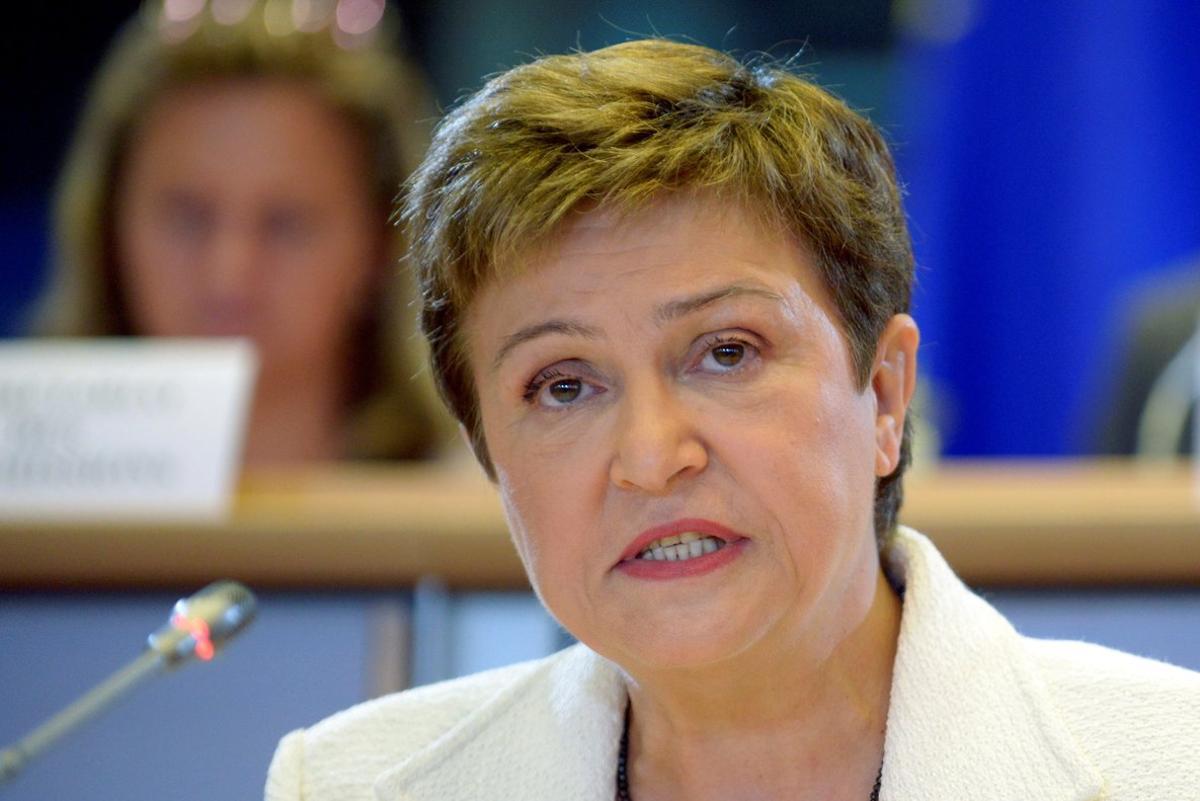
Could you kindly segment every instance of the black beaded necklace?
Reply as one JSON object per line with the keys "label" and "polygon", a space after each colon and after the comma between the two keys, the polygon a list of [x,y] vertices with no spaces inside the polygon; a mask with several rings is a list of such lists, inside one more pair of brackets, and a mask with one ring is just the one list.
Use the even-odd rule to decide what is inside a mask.
{"label": "black beaded necklace", "polygon": [[[616,781],[617,787],[617,801],[632,801],[629,789],[628,776],[628,753],[630,708],[628,703],[625,710],[623,730],[619,746]],[[870,796],[869,801],[878,801],[881,786],[882,774],[882,765],[881,765]]]}

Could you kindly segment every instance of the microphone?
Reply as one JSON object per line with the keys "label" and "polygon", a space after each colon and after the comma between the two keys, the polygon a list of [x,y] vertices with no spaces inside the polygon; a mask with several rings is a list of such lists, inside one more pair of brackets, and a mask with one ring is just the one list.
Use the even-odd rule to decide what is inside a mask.
{"label": "microphone", "polygon": [[148,648],[162,656],[168,669],[173,669],[194,657],[204,661],[210,661],[218,649],[244,629],[253,620],[256,610],[256,599],[252,592],[242,584],[228,580],[212,583],[189,598],[177,600],[168,623],[148,637]]}
{"label": "microphone", "polygon": [[0,784],[12,780],[26,764],[56,741],[112,704],[145,679],[176,668],[194,659],[208,661],[255,618],[257,602],[252,592],[242,584],[231,581],[219,581],[209,585],[190,597],[177,601],[167,623],[148,637],[148,647],[139,657],[115,673],[0,754]]}

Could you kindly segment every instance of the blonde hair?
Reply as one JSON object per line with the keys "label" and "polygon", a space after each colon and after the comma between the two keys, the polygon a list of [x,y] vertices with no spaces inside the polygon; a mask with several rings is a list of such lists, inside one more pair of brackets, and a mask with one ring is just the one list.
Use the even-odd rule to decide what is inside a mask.
{"label": "blonde hair", "polygon": [[[54,209],[53,265],[50,285],[37,310],[33,331],[42,335],[77,336],[136,335],[123,296],[114,253],[114,196],[133,133],[158,99],[175,89],[199,82],[268,78],[295,81],[309,87],[345,118],[368,146],[373,194],[382,232],[391,240],[390,257],[397,257],[405,250],[401,232],[389,222],[389,212],[406,177],[417,164],[427,142],[431,104],[418,74],[384,43],[395,21],[387,14],[372,35],[350,40],[328,20],[298,27],[285,16],[291,4],[277,0],[256,0],[243,4],[241,18],[223,21],[216,1],[184,21],[170,19],[171,4],[149,3],[118,34],[94,80],[57,186]],[[409,276],[390,265],[376,308],[366,310],[356,335],[357,357],[350,369],[350,454],[365,457],[415,457],[430,454],[444,428],[429,380],[420,368],[424,360],[416,335]]]}
{"label": "blonde hair", "polygon": [[[441,122],[426,160],[414,175],[404,215],[410,227],[410,258],[419,278],[422,300],[422,328],[430,344],[433,371],[445,400],[468,432],[481,463],[493,475],[461,337],[463,316],[481,285],[500,278],[502,266],[520,263],[510,256],[548,238],[568,213],[587,202],[630,210],[667,191],[703,188],[718,192],[765,215],[809,244],[838,311],[861,387],[867,386],[878,338],[892,315],[908,311],[913,277],[913,257],[891,156],[878,130],[842,102],[784,68],[768,64],[750,65],[703,46],[644,39],[585,53],[547,57],[498,75]],[[899,467],[876,484],[875,527],[881,543],[893,529],[902,497],[901,477],[909,460],[911,434],[906,427]]]}

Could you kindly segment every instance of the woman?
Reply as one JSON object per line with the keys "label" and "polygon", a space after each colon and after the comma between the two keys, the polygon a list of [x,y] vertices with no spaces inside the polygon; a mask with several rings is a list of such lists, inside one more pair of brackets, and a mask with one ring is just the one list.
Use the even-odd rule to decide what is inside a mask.
{"label": "woman", "polygon": [[499,76],[445,120],[415,180],[406,213],[424,301],[423,321],[440,387],[501,495],[516,545],[540,599],[581,644],[547,659],[415,690],[360,706],[282,741],[266,785],[268,799],[937,799],[1154,799],[1191,797],[1199,786],[1200,676],[1085,644],[1027,641],[959,582],[927,539],[897,524],[919,332],[908,312],[913,263],[890,155],[870,124],[812,85],[779,69],[746,66],[703,47],[648,40],[534,63]]}
{"label": "woman", "polygon": [[426,140],[427,101],[418,77],[385,45],[391,34],[382,4],[348,4],[360,13],[335,13],[332,4],[170,2],[150,5],[123,30],[97,77],[56,196],[56,271],[43,304],[39,333],[64,336],[250,337],[258,351],[259,371],[245,454],[250,463],[287,463],[355,457],[409,458],[427,455],[438,440],[432,388],[411,380],[421,360],[408,336],[410,291],[392,268],[402,245],[388,219],[398,187],[418,161]]}

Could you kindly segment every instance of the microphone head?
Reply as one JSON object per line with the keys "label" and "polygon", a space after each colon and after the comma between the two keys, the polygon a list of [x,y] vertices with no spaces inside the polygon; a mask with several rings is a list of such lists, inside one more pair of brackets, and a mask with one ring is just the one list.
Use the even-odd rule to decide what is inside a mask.
{"label": "microphone head", "polygon": [[238,582],[223,580],[209,585],[190,597],[178,600],[174,606],[168,623],[147,638],[149,647],[162,655],[168,667],[174,667],[194,657],[205,661],[210,660],[221,647],[245,628],[254,619],[257,603],[255,596],[248,588]]}

